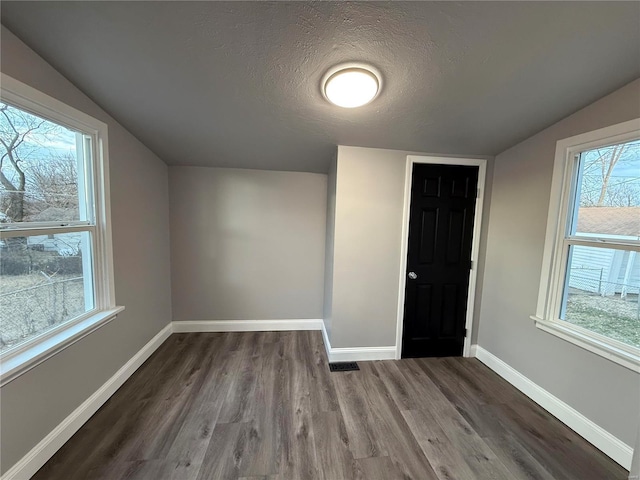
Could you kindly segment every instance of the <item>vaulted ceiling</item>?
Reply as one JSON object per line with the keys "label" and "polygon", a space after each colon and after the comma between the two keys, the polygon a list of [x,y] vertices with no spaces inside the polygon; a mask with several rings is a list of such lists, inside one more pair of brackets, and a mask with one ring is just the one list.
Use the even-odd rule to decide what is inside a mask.
{"label": "vaulted ceiling", "polygon": [[[93,99],[170,165],[199,165],[325,172],[336,144],[455,154],[494,155],[640,76],[640,2],[174,2],[162,1],[124,2],[19,2],[1,1],[2,23]],[[321,96],[320,79],[328,68],[343,61],[367,61],[382,71],[384,86],[380,96],[368,106],[351,110],[331,106]]]}

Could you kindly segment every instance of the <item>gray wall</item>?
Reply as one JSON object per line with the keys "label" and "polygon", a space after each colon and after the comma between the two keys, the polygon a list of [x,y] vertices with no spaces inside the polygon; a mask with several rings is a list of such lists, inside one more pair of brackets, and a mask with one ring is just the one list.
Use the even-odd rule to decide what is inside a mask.
{"label": "gray wall", "polygon": [[202,320],[321,319],[323,312],[323,298],[327,176],[322,174],[197,167],[169,167],[173,320]]}
{"label": "gray wall", "polygon": [[478,344],[483,347],[614,435],[630,445],[634,445],[640,404],[640,376],[632,371],[536,328],[529,316],[535,313],[541,269],[553,166],[556,142],[561,139],[635,118],[640,116],[640,81],[639,79],[499,155],[495,158],[491,212],[489,223],[483,293]]}
{"label": "gray wall", "polygon": [[[406,157],[411,154],[428,155],[412,152],[340,146],[337,161],[334,251],[330,342],[333,347],[393,346],[396,342],[398,295]],[[479,268],[483,269],[485,228],[482,230],[479,258]],[[479,300],[482,290],[482,277],[479,276],[475,297]],[[488,209],[485,205],[484,213],[486,222]],[[490,189],[490,175],[486,183]]]}
{"label": "gray wall", "polygon": [[1,388],[0,432],[2,467],[3,474],[103,384],[158,332],[170,322],[170,282],[167,166],[125,130],[98,106],[76,88],[3,26],[1,36],[1,71],[106,123],[109,129],[111,200],[115,273],[116,301],[127,308],[117,319]]}
{"label": "gray wall", "polygon": [[330,164],[327,183],[327,201],[326,224],[325,249],[324,293],[323,312],[323,320],[328,335],[331,339],[332,321],[333,285],[334,240],[335,232],[336,189],[337,159],[337,151]]}

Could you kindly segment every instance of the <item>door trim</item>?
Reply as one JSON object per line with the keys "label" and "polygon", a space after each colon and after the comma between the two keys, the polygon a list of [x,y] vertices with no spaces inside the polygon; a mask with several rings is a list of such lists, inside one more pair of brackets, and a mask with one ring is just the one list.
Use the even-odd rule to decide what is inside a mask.
{"label": "door trim", "polygon": [[412,177],[414,164],[433,164],[463,166],[478,166],[478,196],[476,201],[471,259],[473,267],[470,272],[467,307],[465,327],[468,331],[464,342],[463,357],[471,357],[471,339],[473,332],[473,321],[477,275],[478,256],[479,252],[485,187],[487,159],[482,159],[447,157],[408,155],[406,160],[403,215],[401,243],[401,250],[398,303],[397,310],[396,349],[396,360],[401,358],[406,280],[409,226],[409,219],[411,203]]}

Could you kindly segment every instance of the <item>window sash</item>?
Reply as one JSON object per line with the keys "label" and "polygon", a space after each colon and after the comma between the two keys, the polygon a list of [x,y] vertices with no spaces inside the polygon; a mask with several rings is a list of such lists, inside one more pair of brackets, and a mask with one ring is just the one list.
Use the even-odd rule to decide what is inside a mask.
{"label": "window sash", "polygon": [[[638,133],[621,137],[624,139],[612,142],[592,143],[588,148],[583,145],[566,150],[565,170],[568,170],[563,188],[565,193],[564,206],[561,215],[561,225],[565,226],[562,235],[564,239],[586,245],[590,242],[596,242],[601,245],[608,245],[612,248],[634,249],[640,247],[640,239],[623,239],[604,233],[591,236],[592,235],[576,234],[580,204],[580,191],[582,180],[582,172],[580,168],[580,163],[585,152],[601,147],[611,146],[636,140],[640,140]],[[566,215],[562,222],[562,214]]]}
{"label": "window sash", "polygon": [[90,231],[95,233],[96,229],[95,223],[81,222],[68,222],[64,223],[56,222],[47,222],[31,226],[28,228],[21,227],[5,228],[0,228],[0,239],[18,237],[23,237],[37,235],[44,235],[84,231]]}
{"label": "window sash", "polygon": [[604,238],[566,237],[563,242],[565,246],[572,245],[577,245],[598,248],[606,248],[622,250],[640,251],[640,241],[630,240],[615,240]]}
{"label": "window sash", "polygon": [[[90,240],[89,249],[90,254],[89,259],[89,265],[93,308],[84,312],[40,333],[25,341],[8,348],[0,353],[0,358],[4,361],[14,357],[37,344],[50,338],[67,328],[69,328],[83,321],[107,307],[98,294],[98,279],[96,273],[98,255],[96,255],[97,242],[96,227],[89,225],[76,225],[78,226],[63,227],[44,229],[30,229],[17,231],[5,232],[0,231],[0,239],[16,237],[27,237],[80,232],[88,232]],[[84,278],[85,284],[85,295],[87,292],[86,282],[88,279]]]}
{"label": "window sash", "polygon": [[[623,244],[604,244],[600,242],[589,242],[577,241],[570,239],[565,239],[563,243],[563,254],[561,259],[563,267],[559,277],[562,280],[560,288],[557,289],[556,294],[560,296],[554,303],[555,308],[549,319],[556,321],[567,322],[559,317],[563,309],[564,293],[568,286],[569,278],[569,255],[570,247],[575,246],[581,246],[600,249],[612,249],[626,251],[631,251],[640,252],[640,246],[637,245],[627,246]],[[634,347],[630,348],[635,349],[640,353],[640,349]],[[622,342],[621,345],[627,345]]]}
{"label": "window sash", "polygon": [[581,245],[599,248],[612,248],[624,250],[640,251],[636,244],[630,247],[620,244],[603,244],[599,242],[566,239],[561,239],[561,243],[551,276],[547,277],[549,290],[542,315],[539,308],[535,316],[530,317],[536,322],[536,326],[549,333],[556,335],[622,365],[640,373],[640,348],[638,348],[564,320],[560,318],[563,305],[564,293],[569,278],[568,265],[569,247],[575,245]]}
{"label": "window sash", "polygon": [[[565,226],[563,230],[559,235],[558,256],[555,263],[556,274],[552,276],[550,301],[547,305],[547,314],[545,318],[550,321],[568,323],[560,318],[564,299],[564,293],[569,279],[568,264],[569,251],[571,246],[580,246],[640,252],[640,241],[636,240],[616,239],[605,236],[599,237],[588,237],[572,235],[577,217],[577,207],[579,200],[577,196],[579,187],[579,160],[580,154],[573,151],[568,151],[566,159],[566,166],[571,169],[567,178],[571,183],[564,188],[567,199],[566,206],[560,213],[566,218],[558,224]],[[629,347],[636,351],[640,356],[640,349]],[[576,327],[586,332],[590,331],[581,327]],[[591,332],[603,338],[610,338]]]}
{"label": "window sash", "polygon": [[568,255],[570,245],[581,245],[593,247],[635,251],[640,251],[640,240],[623,240],[611,238],[604,235],[597,237],[586,237],[572,234],[572,230],[574,218],[579,171],[578,166],[581,152],[597,148],[640,139],[640,119],[635,119],[626,122],[558,141],[556,147],[546,234],[536,314],[531,316],[538,328],[555,335],[633,370],[640,372],[640,349],[599,334],[560,319],[563,295],[568,272]]}

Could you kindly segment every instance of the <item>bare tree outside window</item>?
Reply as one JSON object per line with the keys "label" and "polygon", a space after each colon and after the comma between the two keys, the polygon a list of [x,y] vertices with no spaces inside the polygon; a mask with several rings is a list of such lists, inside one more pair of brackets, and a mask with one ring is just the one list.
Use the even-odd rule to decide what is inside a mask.
{"label": "bare tree outside window", "polygon": [[[74,232],[40,236],[36,231],[28,236],[13,237],[7,236],[0,241],[0,352],[81,314],[93,307],[93,298],[87,298],[86,278],[91,275],[83,264],[82,258],[89,255],[88,246],[90,242],[89,232]],[[83,160],[77,147],[82,144],[82,134],[7,104],[0,102],[0,227],[37,222],[66,222],[80,220],[78,162]]]}
{"label": "bare tree outside window", "polygon": [[640,206],[640,141],[635,141],[595,149],[584,153],[581,160],[583,164],[581,193],[580,198],[580,207],[601,207],[605,206],[618,207],[625,207]]}
{"label": "bare tree outside window", "polygon": [[76,133],[52,122],[47,121],[9,105],[0,103],[0,223],[10,223],[27,221],[72,220],[78,219],[78,183],[75,139]]}

